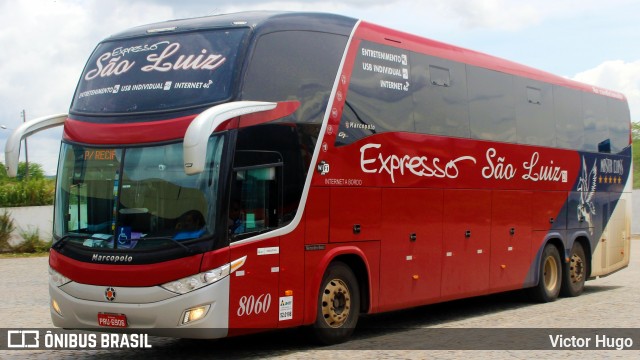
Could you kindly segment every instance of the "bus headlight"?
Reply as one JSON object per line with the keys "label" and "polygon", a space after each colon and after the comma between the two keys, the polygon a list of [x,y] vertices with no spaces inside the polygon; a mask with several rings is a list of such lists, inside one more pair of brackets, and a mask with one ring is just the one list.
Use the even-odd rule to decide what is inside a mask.
{"label": "bus headlight", "polygon": [[49,268],[48,270],[49,274],[49,279],[52,284],[57,287],[59,287],[70,282],[72,280],[63,275],[59,273],[50,267]]}
{"label": "bus headlight", "polygon": [[53,309],[58,315],[63,316],[62,312],[56,300],[54,299],[51,300],[51,305]]}
{"label": "bus headlight", "polygon": [[178,294],[184,294],[198,289],[216,282],[229,275],[230,271],[230,264],[226,264],[221,267],[177,280],[172,281],[161,285],[162,288]]}
{"label": "bus headlight", "polygon": [[204,305],[206,306],[201,306],[189,309],[184,312],[182,318],[182,325],[198,320],[202,319],[207,313],[210,307],[210,305]]}

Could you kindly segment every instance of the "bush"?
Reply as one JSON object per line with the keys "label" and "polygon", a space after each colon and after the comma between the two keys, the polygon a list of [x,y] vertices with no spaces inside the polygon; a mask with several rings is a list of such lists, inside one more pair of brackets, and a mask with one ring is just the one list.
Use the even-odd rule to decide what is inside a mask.
{"label": "bush", "polygon": [[39,235],[39,229],[35,229],[27,230],[21,230],[20,234],[25,240],[21,243],[13,247],[13,252],[24,253],[37,253],[46,252],[50,250],[51,242],[48,242],[41,239]]}
{"label": "bush", "polygon": [[8,182],[0,183],[0,207],[32,206],[49,205],[53,204],[55,189],[55,181],[46,179],[33,179],[28,181]]}
{"label": "bush", "polygon": [[18,176],[15,178],[8,178],[4,165],[0,162],[0,207],[32,206],[49,205],[53,204],[55,189],[55,180],[45,178],[42,166],[36,163],[29,163],[29,175],[27,180],[25,180],[26,164],[21,162],[18,168]]}
{"label": "bush", "polygon": [[23,242],[15,246],[10,243],[11,235],[16,228],[13,220],[6,208],[0,215],[0,252],[29,253],[37,253],[48,252],[51,246],[51,241],[45,241],[40,238],[39,229],[20,230],[20,234],[24,240]]}
{"label": "bush", "polygon": [[0,215],[0,252],[12,250],[12,246],[9,242],[12,233],[15,229],[15,226],[13,220],[9,214],[7,210],[3,210],[3,211]]}
{"label": "bush", "polygon": [[[30,162],[28,168],[29,168],[28,175],[28,179],[44,179],[44,171],[41,164]],[[18,166],[17,179],[24,180],[27,174],[27,168],[26,163],[20,162]]]}

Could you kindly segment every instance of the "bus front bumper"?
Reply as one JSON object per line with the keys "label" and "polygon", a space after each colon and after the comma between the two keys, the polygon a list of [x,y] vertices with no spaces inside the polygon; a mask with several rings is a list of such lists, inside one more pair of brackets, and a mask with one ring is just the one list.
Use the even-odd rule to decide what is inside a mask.
{"label": "bus front bumper", "polygon": [[[143,332],[151,335],[184,338],[220,338],[228,335],[229,294],[229,275],[215,283],[182,295],[172,293],[159,287],[136,288],[100,286],[72,283],[58,287],[49,283],[51,317],[54,326],[63,328],[107,332]],[[198,312],[207,311],[204,315],[196,320],[188,321],[189,310]],[[107,326],[105,319],[114,321]],[[111,301],[106,298],[116,297]]]}

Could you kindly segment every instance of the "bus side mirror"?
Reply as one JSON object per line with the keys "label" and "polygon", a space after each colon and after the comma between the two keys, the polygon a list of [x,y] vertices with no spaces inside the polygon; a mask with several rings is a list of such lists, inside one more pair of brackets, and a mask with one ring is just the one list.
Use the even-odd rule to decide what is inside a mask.
{"label": "bus side mirror", "polygon": [[35,133],[57,126],[63,125],[68,116],[67,114],[56,114],[34,119],[24,123],[17,128],[9,137],[5,145],[5,159],[8,176],[13,177],[17,176],[18,164],[19,160],[20,144],[23,138],[25,138]]}
{"label": "bus side mirror", "polygon": [[[208,140],[213,132],[228,129],[258,125],[291,115],[300,107],[299,101],[293,101],[273,102],[241,101],[226,103],[209,108],[192,120],[185,134],[183,146],[184,160],[184,171],[188,175],[200,174],[204,169]],[[228,121],[238,117],[243,117],[235,123]],[[261,112],[267,112],[254,116],[245,116]]]}
{"label": "bus side mirror", "polygon": [[187,175],[192,175],[200,173],[204,170],[205,160],[208,140],[212,133],[222,124],[226,121],[236,117],[253,113],[271,110],[277,106],[277,103],[267,102],[245,101],[240,101],[222,104],[212,107],[206,110],[193,119],[186,131],[183,145],[184,155],[184,170]]}

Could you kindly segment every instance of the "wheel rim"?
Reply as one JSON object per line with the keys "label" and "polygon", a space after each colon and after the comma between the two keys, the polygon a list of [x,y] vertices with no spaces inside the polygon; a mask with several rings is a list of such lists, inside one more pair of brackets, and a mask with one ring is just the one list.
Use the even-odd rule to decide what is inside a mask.
{"label": "wheel rim", "polygon": [[544,274],[543,272],[544,285],[547,291],[552,292],[556,288],[558,280],[558,268],[557,263],[555,257],[549,256],[545,259],[544,266]]}
{"label": "wheel rim", "polygon": [[333,328],[341,327],[347,321],[351,307],[351,299],[350,292],[346,284],[341,279],[333,279],[327,283],[322,296],[322,314],[326,323]]}
{"label": "wheel rim", "polygon": [[571,258],[570,267],[570,277],[573,284],[578,283],[582,281],[584,276],[584,263],[581,257],[574,253]]}

